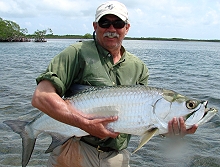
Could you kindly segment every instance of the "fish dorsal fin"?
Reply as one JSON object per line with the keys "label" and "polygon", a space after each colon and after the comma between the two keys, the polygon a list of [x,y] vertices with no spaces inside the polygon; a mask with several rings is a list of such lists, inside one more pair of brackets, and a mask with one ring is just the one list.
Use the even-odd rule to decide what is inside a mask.
{"label": "fish dorsal fin", "polygon": [[76,84],[72,84],[70,88],[66,91],[65,98],[70,97],[76,94],[89,88],[93,87],[94,86],[84,85]]}
{"label": "fish dorsal fin", "polygon": [[138,146],[134,152],[133,153],[133,154],[137,151],[144,145],[157,133],[159,129],[158,128],[154,128],[152,129],[149,131],[150,130],[146,131],[142,136],[141,134],[141,140]]}

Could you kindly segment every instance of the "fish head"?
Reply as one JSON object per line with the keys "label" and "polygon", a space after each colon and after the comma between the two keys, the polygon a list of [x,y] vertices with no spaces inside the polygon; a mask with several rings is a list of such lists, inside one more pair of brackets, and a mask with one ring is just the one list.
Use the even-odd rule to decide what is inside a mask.
{"label": "fish head", "polygon": [[[215,108],[207,108],[207,105],[208,101],[204,101],[204,105],[206,106],[205,109],[206,110],[202,113],[197,112],[189,114],[185,119],[185,124],[187,128],[187,129],[191,127],[191,126],[195,124],[200,125],[201,125],[208,121],[217,114],[218,110]],[[202,116],[202,117],[200,116],[201,114]]]}
{"label": "fish head", "polygon": [[191,99],[187,97],[170,90],[163,90],[162,98],[157,101],[154,105],[154,112],[157,118],[164,124],[166,123],[167,124],[172,118],[177,117],[177,118],[182,117],[186,120],[188,119],[192,121],[188,121],[190,122],[198,122],[203,116],[205,112],[207,106],[207,102],[194,99]]}

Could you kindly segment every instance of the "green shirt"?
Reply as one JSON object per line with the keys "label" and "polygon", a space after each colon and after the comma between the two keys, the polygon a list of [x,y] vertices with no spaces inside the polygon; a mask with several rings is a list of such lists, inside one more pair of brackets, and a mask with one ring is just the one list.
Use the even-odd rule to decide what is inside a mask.
{"label": "green shirt", "polygon": [[[58,94],[62,97],[72,84],[77,84],[97,86],[104,86],[127,85],[131,85],[142,84],[147,85],[149,75],[148,70],[146,66],[140,59],[128,52],[122,46],[121,50],[123,54],[120,60],[115,64],[113,63],[113,59],[109,52],[97,44],[97,48],[95,42],[91,40],[92,41],[86,41],[73,44],[68,47],[59,54],[53,58],[48,67],[47,70],[36,79],[38,83],[43,80],[48,80],[54,85],[56,89]],[[126,148],[128,143],[130,139],[130,135],[125,134],[121,134],[115,139],[110,138],[105,140],[101,140],[95,137],[83,137],[87,142],[91,142],[94,144],[102,146],[109,147],[119,150]]]}

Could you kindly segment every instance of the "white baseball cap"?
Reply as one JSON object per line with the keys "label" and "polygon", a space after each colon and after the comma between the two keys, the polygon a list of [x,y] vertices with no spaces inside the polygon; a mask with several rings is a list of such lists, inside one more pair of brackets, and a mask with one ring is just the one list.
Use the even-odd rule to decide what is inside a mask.
{"label": "white baseball cap", "polygon": [[128,22],[128,13],[127,9],[125,5],[117,1],[109,1],[107,2],[106,2],[102,4],[97,8],[95,16],[95,22],[98,22],[101,17],[108,14],[112,14],[117,16],[118,17],[122,20],[126,22]]}

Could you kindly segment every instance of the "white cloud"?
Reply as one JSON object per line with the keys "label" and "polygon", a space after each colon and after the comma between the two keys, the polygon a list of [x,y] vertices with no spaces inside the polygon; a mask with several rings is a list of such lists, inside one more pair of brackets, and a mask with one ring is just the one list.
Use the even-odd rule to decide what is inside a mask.
{"label": "white cloud", "polygon": [[[119,0],[127,6],[131,24],[131,28],[128,35],[131,36],[141,36],[172,37],[195,38],[212,38],[217,36],[220,40],[219,28],[220,12],[220,1],[218,0],[172,0]],[[93,31],[92,23],[94,19],[95,11],[99,4],[100,4],[106,0],[95,0],[91,1],[83,0],[79,1],[73,0],[40,0],[31,2],[27,0],[0,0],[0,17],[17,22],[22,28],[28,28],[30,33],[42,27],[48,28],[52,28],[55,34],[79,34],[92,33]]]}
{"label": "white cloud", "polygon": [[61,10],[63,11],[67,10],[68,12],[72,7],[72,9],[78,6],[74,4],[77,4],[73,2],[75,1],[70,2],[72,1],[64,0],[52,0],[54,1],[48,0],[43,0],[39,5],[41,4],[41,6],[44,6],[49,9]]}
{"label": "white cloud", "polygon": [[25,25],[29,27],[33,26],[32,25],[32,23],[30,22],[25,22]]}
{"label": "white cloud", "polygon": [[139,16],[144,16],[144,12],[139,8],[138,8],[134,10],[138,17]]}
{"label": "white cloud", "polygon": [[1,2],[0,0],[0,11],[5,12],[7,12],[9,8],[9,4],[8,6],[5,2]]}
{"label": "white cloud", "polygon": [[219,25],[219,20],[220,22],[219,18],[220,19],[219,13],[218,13],[214,10],[210,10],[212,11],[207,12],[203,19],[202,18],[202,22],[206,25]]}
{"label": "white cloud", "polygon": [[[44,0],[32,1],[30,4],[30,1],[26,0],[3,0],[0,4],[0,15],[3,16],[19,18],[26,17],[33,17],[42,16],[47,17],[51,16],[68,17],[73,17],[86,16],[86,12],[91,10],[93,6],[90,1],[82,0],[78,1],[74,0]],[[85,6],[89,6],[85,8],[84,9]]]}

